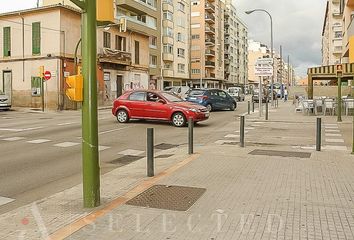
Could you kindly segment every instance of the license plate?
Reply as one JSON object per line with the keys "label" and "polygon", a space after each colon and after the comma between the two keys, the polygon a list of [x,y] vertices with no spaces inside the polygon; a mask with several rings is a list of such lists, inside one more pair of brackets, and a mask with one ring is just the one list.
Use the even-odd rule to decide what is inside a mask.
{"label": "license plate", "polygon": [[0,106],[8,106],[8,104],[6,103],[0,103]]}
{"label": "license plate", "polygon": [[198,98],[194,97],[190,97],[190,100],[196,100]]}

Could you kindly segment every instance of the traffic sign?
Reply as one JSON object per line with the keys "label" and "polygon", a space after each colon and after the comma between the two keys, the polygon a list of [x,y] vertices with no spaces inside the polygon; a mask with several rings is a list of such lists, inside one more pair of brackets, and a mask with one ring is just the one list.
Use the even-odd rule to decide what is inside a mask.
{"label": "traffic sign", "polygon": [[273,63],[273,59],[271,58],[258,58],[256,62],[256,65],[272,65]]}
{"label": "traffic sign", "polygon": [[255,66],[255,75],[258,76],[273,76],[273,67],[271,66]]}
{"label": "traffic sign", "polygon": [[49,71],[45,71],[44,76],[45,80],[49,80],[51,77],[51,72]]}

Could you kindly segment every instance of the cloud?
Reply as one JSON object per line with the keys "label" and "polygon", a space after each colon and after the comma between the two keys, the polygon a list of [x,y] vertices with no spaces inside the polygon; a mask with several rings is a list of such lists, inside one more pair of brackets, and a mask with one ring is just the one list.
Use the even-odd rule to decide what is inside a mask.
{"label": "cloud", "polygon": [[321,37],[324,17],[326,4],[326,0],[298,0],[294,1],[278,0],[259,0],[255,1],[245,0],[233,0],[239,15],[243,21],[247,24],[249,32],[249,38],[266,44],[270,47],[270,23],[269,18],[265,13],[259,12],[255,12],[250,15],[245,14],[244,11],[260,8],[267,10],[272,16],[273,20],[274,48],[278,53],[281,44],[283,48],[283,57],[285,60],[289,54],[291,63],[295,68],[297,74],[301,75],[305,75],[308,67],[312,66],[321,65]]}

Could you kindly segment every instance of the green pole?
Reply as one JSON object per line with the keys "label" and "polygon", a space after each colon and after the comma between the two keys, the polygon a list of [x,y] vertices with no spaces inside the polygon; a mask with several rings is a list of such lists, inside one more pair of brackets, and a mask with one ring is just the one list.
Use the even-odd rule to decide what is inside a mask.
{"label": "green pole", "polygon": [[[354,113],[353,113],[352,128],[353,135],[352,136],[352,154],[354,154]],[[352,98],[354,98],[354,87],[352,84],[351,89],[352,90],[351,94]],[[353,85],[354,84],[354,80],[353,79],[352,83]]]}
{"label": "green pole", "polygon": [[338,94],[337,107],[338,111],[337,112],[337,122],[342,122],[342,113],[341,98],[342,94],[341,96],[341,78],[342,77],[338,76]]}
{"label": "green pole", "polygon": [[100,171],[99,164],[98,141],[98,130],[97,107],[97,98],[96,57],[96,48],[97,44],[96,39],[96,0],[85,0],[85,10],[82,15],[82,38],[83,60],[83,65],[82,69],[84,82],[83,83],[83,93],[82,116],[82,143],[83,179],[83,190],[84,208],[92,208],[100,205]]}

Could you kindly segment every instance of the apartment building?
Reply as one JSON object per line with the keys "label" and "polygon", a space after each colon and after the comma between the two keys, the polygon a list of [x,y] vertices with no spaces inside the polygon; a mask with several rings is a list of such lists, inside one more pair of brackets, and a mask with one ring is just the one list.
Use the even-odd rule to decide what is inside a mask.
{"label": "apartment building", "polygon": [[192,0],[191,3],[191,84],[195,87],[205,87],[222,88],[225,86],[224,71],[224,14],[225,5],[224,1],[218,0]]}
{"label": "apartment building", "polygon": [[342,34],[343,30],[342,17],[343,17],[342,12],[340,8],[340,0],[328,0],[326,6],[323,28],[322,33],[322,65],[331,65],[340,63],[342,55],[343,44],[342,41]]}
{"label": "apartment building", "polygon": [[[8,13],[0,14],[0,33],[2,37],[0,43],[0,49],[3,54],[0,58],[0,70],[4,74],[0,77],[7,80],[5,86],[0,86],[7,89],[6,92],[12,96],[13,106],[19,106],[37,108],[42,106],[41,90],[39,74],[39,67],[42,66],[52,74],[52,78],[45,83],[44,96],[46,109],[67,109],[76,108],[77,104],[69,100],[65,94],[65,77],[76,73],[75,65],[80,65],[81,55],[79,41],[81,37],[81,11],[76,8],[60,4],[52,5]],[[120,25],[103,26],[97,28],[97,58],[98,104],[103,105],[111,105],[113,99],[121,95],[123,91],[130,89],[152,87],[149,65],[149,35],[135,31],[128,22],[127,30],[123,32]],[[75,63],[75,51],[79,62]]]}
{"label": "apartment building", "polygon": [[255,75],[255,67],[257,59],[262,58],[269,57],[269,52],[270,52],[267,46],[259,42],[250,39],[249,41],[248,39],[248,80],[249,84],[253,84],[257,85],[259,81],[259,77]]}
{"label": "apartment building", "polygon": [[180,86],[183,84],[188,84],[190,76],[190,37],[190,1],[178,0],[162,0],[162,46],[162,62],[163,69],[162,73],[163,81],[163,87],[174,86]]}

